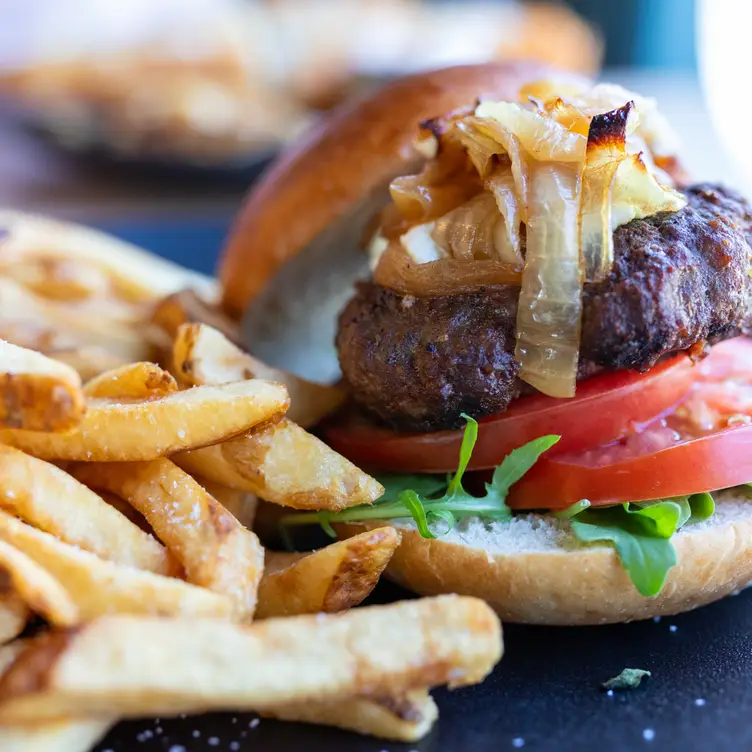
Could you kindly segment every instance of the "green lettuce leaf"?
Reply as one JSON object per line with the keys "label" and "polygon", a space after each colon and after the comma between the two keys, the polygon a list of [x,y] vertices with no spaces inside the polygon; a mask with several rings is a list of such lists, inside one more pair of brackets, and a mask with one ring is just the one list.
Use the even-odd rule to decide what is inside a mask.
{"label": "green lettuce leaf", "polygon": [[668,500],[585,509],[570,516],[573,533],[584,542],[607,542],[613,545],[622,564],[638,591],[644,596],[653,597],[661,591],[670,570],[676,563],[676,553],[670,539],[684,525],[702,521],[712,515],[715,507],[712,496],[707,492]]}
{"label": "green lettuce leaf", "polygon": [[319,512],[288,515],[279,520],[282,525],[302,525],[317,522],[330,532],[332,523],[361,521],[371,519],[388,519],[413,518],[422,537],[436,538],[431,526],[440,522],[447,532],[462,518],[476,516],[491,520],[508,520],[513,514],[505,502],[510,488],[531,468],[542,454],[559,440],[560,436],[546,436],[538,438],[512,451],[494,472],[490,483],[485,486],[486,494],[477,498],[465,490],[462,481],[478,437],[478,423],[469,416],[463,415],[466,425],[460,450],[457,472],[451,477],[442,479],[436,476],[388,476],[380,479],[385,487],[385,494],[375,504],[356,506],[336,513]]}

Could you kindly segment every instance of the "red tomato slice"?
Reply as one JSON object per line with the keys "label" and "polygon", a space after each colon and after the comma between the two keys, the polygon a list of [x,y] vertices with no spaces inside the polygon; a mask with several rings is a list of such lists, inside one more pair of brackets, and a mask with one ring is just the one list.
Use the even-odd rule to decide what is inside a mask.
{"label": "red tomato slice", "polygon": [[512,490],[508,502],[514,508],[563,508],[583,498],[596,505],[670,497],[730,487],[752,481],[752,341],[740,338],[717,345],[697,368],[698,376],[686,398],[676,409],[619,441],[576,453],[544,456]]}
{"label": "red tomato slice", "polygon": [[657,499],[726,488],[752,481],[752,425],[740,425],[675,444],[658,451],[642,454],[619,461],[598,465],[582,464],[582,458],[570,455],[543,458],[512,489],[507,503],[514,509],[564,508],[582,499],[588,499],[594,505]]}
{"label": "red tomato slice", "polygon": [[[578,384],[576,396],[571,399],[559,399],[538,395],[517,399],[505,413],[481,420],[478,440],[469,465],[470,470],[495,468],[510,451],[539,436],[558,433],[563,437],[555,449],[556,453],[575,452],[612,441],[631,432],[636,424],[645,423],[675,406],[687,393],[697,376],[698,368],[684,355],[679,355],[657,366],[646,374],[624,371],[595,376]],[[456,471],[463,430],[419,434],[399,433],[352,420],[348,423],[333,423],[324,428],[324,436],[331,446],[357,464],[376,471],[442,473]]]}

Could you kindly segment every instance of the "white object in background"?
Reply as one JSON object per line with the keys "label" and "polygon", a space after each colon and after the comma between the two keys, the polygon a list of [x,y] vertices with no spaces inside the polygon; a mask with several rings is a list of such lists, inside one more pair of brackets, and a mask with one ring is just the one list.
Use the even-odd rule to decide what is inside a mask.
{"label": "white object in background", "polygon": [[749,83],[747,79],[750,68],[750,60],[747,56],[752,36],[752,3],[747,0],[697,0],[697,49],[700,81],[708,111],[720,143],[729,160],[732,174],[724,181],[734,185],[747,195],[752,195],[752,142],[748,136],[752,124],[752,100],[749,95]]}

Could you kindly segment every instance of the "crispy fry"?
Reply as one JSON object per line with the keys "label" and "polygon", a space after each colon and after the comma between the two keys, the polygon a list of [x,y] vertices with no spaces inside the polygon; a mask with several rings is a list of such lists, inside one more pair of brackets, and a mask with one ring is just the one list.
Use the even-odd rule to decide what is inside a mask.
{"label": "crispy fry", "polygon": [[253,614],[264,561],[263,549],[254,533],[244,527],[190,476],[166,458],[146,462],[98,464],[84,463],[68,468],[73,475],[92,488],[103,489],[122,497],[143,514],[158,536],[183,565],[189,582],[227,596],[235,603],[239,617],[247,617]]}
{"label": "crispy fry", "polygon": [[13,210],[1,210],[0,225],[9,232],[3,240],[0,268],[11,268],[28,262],[29,257],[42,255],[79,261],[94,269],[105,271],[110,277],[116,292],[125,297],[136,300],[152,299],[173,293],[188,286],[193,286],[209,298],[215,294],[216,282],[144,251],[140,248],[99,231],[71,223],[62,222]]}
{"label": "crispy fry", "polygon": [[199,476],[194,479],[245,527],[252,531],[258,504],[258,498],[250,493],[241,491],[210,481],[203,477]]}
{"label": "crispy fry", "polygon": [[14,446],[42,459],[89,461],[132,461],[152,459],[178,451],[211,444],[239,434],[253,426],[283,413],[289,402],[285,388],[259,379],[218,387],[198,387],[149,401],[121,402],[110,400],[90,400],[81,423],[76,429],[62,434],[50,434],[12,429],[0,430],[0,442]]}
{"label": "crispy fry", "polygon": [[170,373],[164,370],[154,363],[146,362],[138,362],[125,365],[113,370],[101,374],[86,383],[83,389],[85,395],[89,398],[124,398],[140,400],[163,396],[178,390],[177,383]]}
{"label": "crispy fry", "polygon": [[[0,653],[5,649],[3,643],[7,643],[23,632],[30,616],[29,608],[17,594],[6,586],[0,593],[0,646]],[[10,583],[10,577],[7,573],[3,576],[6,583]]]}
{"label": "crispy fry", "polygon": [[245,627],[218,620],[106,616],[77,629],[38,637],[16,660],[0,681],[0,723],[44,722],[82,713],[110,716],[163,715],[225,709],[271,711],[287,704],[357,695],[367,691],[371,696],[398,695],[408,690],[448,683],[455,686],[477,683],[487,675],[502,653],[499,620],[488,606],[480,600],[455,596],[443,596],[355,610],[343,615],[318,615],[269,620]]}
{"label": "crispy fry", "polygon": [[37,352],[0,341],[0,426],[8,428],[20,428],[35,431],[66,431],[80,423],[84,410],[84,400],[81,388],[81,380],[77,372],[68,366],[51,359]]}
{"label": "crispy fry", "polygon": [[73,547],[0,511],[0,538],[21,551],[50,573],[61,584],[78,608],[80,619],[86,621],[108,613],[187,615],[223,617],[232,617],[234,605],[228,598],[173,578],[142,571],[104,560],[93,554]]}
{"label": "crispy fry", "polygon": [[17,726],[0,728],[0,749],[4,752],[88,752],[107,732],[114,721],[99,719],[64,720],[42,725]]}
{"label": "crispy fry", "polygon": [[342,405],[346,397],[344,390],[307,381],[289,373],[268,366],[240,349],[219,331],[204,323],[181,324],[176,335],[173,348],[173,360],[176,375],[183,385],[216,385],[235,382],[250,378],[261,378],[286,384],[292,402],[287,417],[304,428],[314,425]]}
{"label": "crispy fry", "polygon": [[284,417],[278,423],[227,441],[222,444],[174,456],[175,462],[189,472],[198,474],[233,488],[248,491],[270,502],[303,510],[338,510],[354,505],[373,502],[383,494],[384,488],[376,481],[318,439]]}
{"label": "crispy fry", "polygon": [[7,572],[14,590],[25,604],[35,613],[41,616],[50,624],[61,627],[72,626],[80,622],[79,610],[64,588],[50,573],[21,551],[0,539],[0,566]]}
{"label": "crispy fry", "polygon": [[75,369],[83,381],[87,381],[102,373],[127,364],[126,360],[99,347],[91,346],[72,346],[64,348],[53,350],[45,354]]}
{"label": "crispy fry", "polygon": [[42,530],[52,534],[65,542],[117,563],[161,574],[175,574],[181,570],[178,563],[157,540],[137,527],[81,483],[59,468],[10,447],[0,445],[0,507]]}
{"label": "crispy fry", "polygon": [[0,277],[0,318],[30,320],[51,329],[62,329],[80,345],[100,347],[129,361],[149,360],[152,355],[152,346],[134,321],[131,326],[117,319],[112,308],[96,302],[86,306],[50,300],[36,295],[9,278]]}
{"label": "crispy fry", "polygon": [[392,741],[411,742],[418,741],[430,731],[438,717],[438,709],[433,699],[426,690],[413,690],[400,697],[372,698],[352,698],[324,702],[310,701],[276,709],[262,714],[266,717],[282,720],[332,726]]}
{"label": "crispy fry", "polygon": [[[106,732],[113,723],[100,719],[90,720],[58,721],[50,724],[6,727],[0,729],[0,749],[4,752],[87,752]],[[4,673],[17,657],[27,646],[27,640],[16,640],[0,647],[0,674]]]}
{"label": "crispy fry", "polygon": [[400,541],[401,535],[393,527],[382,527],[326,547],[310,554],[290,554],[267,552],[265,571],[259,590],[257,617],[286,616],[308,613],[344,611],[362,602],[372,591]]}
{"label": "crispy fry", "polygon": [[217,330],[234,343],[240,343],[239,328],[237,323],[226,316],[219,307],[205,301],[194,289],[187,288],[170,295],[159,301],[152,311],[151,322],[167,334],[172,341],[176,337],[181,324],[198,323],[206,324]]}

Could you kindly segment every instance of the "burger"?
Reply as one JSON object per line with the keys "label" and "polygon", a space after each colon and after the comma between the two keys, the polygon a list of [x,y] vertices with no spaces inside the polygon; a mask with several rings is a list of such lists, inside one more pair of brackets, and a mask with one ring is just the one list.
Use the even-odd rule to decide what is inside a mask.
{"label": "burger", "polygon": [[318,522],[344,536],[387,521],[402,529],[402,542],[389,567],[392,578],[420,594],[454,592],[483,597],[508,621],[553,624],[607,623],[678,613],[729,595],[752,580],[752,375],[751,209],[742,197],[721,185],[692,184],[680,165],[676,137],[655,102],[614,85],[591,83],[527,64],[456,67],[406,78],[338,112],[274,165],[245,203],[227,247],[221,272],[226,310],[243,318],[249,345],[262,355],[317,379],[341,379],[351,393],[351,406],[320,427],[321,435],[342,454],[376,475],[387,491],[374,505],[292,516],[282,521],[288,526]]}

